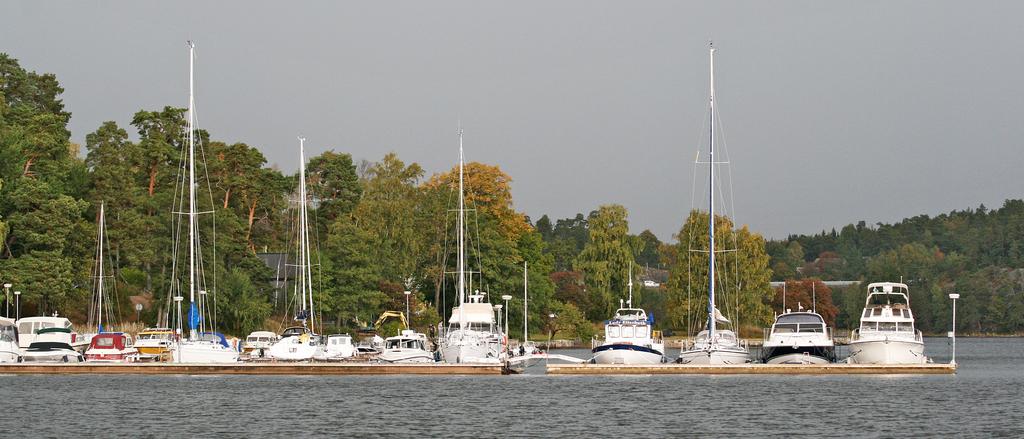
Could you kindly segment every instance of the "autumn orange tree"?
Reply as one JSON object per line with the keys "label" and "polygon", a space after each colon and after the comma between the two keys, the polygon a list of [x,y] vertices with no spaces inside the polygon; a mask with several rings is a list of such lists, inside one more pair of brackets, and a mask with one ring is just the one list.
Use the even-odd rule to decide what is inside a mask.
{"label": "autumn orange tree", "polygon": [[[830,327],[835,327],[836,317],[839,311],[832,299],[832,290],[819,279],[813,278],[811,279],[789,280],[785,281],[785,288],[776,286],[772,306],[775,312],[781,313],[788,309],[795,311],[800,309],[807,310],[814,310],[821,315]],[[783,307],[783,294],[785,290],[785,307]]]}

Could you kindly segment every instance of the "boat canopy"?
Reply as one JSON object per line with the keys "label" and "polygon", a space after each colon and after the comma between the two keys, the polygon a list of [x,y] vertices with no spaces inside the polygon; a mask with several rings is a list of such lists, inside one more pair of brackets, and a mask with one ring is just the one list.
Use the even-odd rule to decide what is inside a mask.
{"label": "boat canopy", "polygon": [[101,333],[94,336],[90,344],[90,349],[108,349],[125,350],[127,343],[127,336],[123,333]]}
{"label": "boat canopy", "polygon": [[780,315],[776,320],[776,324],[783,323],[791,324],[808,323],[824,323],[823,319],[819,314],[807,312],[800,312],[796,313],[788,313]]}
{"label": "boat canopy", "polygon": [[[494,323],[494,312],[491,303],[463,303],[462,308],[463,318],[466,323],[477,323],[490,324]],[[449,323],[460,323],[460,307],[457,306],[453,308]]]}

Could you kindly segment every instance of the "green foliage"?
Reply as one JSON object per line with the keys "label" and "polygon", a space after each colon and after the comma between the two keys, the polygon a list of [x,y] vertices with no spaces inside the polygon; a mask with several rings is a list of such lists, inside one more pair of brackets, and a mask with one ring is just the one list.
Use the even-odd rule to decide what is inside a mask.
{"label": "green foliage", "polygon": [[271,305],[268,301],[268,295],[269,285],[258,285],[251,280],[248,274],[239,269],[231,269],[221,275],[219,279],[217,301],[217,311],[218,327],[227,332],[243,336],[255,330],[261,329],[264,322],[271,310]]}
{"label": "green foliage", "polygon": [[320,202],[317,212],[321,225],[327,225],[353,210],[360,199],[362,190],[351,155],[332,151],[328,151],[311,159],[307,166],[307,183],[308,191]]}
{"label": "green foliage", "polygon": [[634,255],[628,234],[627,210],[621,205],[605,205],[589,217],[589,241],[576,259],[574,268],[583,274],[591,307],[586,310],[587,317],[592,320],[599,320],[613,314],[619,302],[614,298],[625,296],[629,277],[629,264],[634,263]]}
{"label": "green foliage", "polygon": [[[716,260],[716,305],[724,315],[735,323],[743,325],[765,325],[770,323],[773,314],[769,305],[773,295],[770,283],[771,271],[768,267],[769,258],[765,249],[765,242],[761,236],[750,232],[746,227],[735,231],[729,218],[716,216],[715,222]],[[709,256],[707,239],[709,223],[708,214],[694,210],[690,214],[677,236],[678,242],[670,268],[669,289],[668,325],[674,328],[684,328],[692,332],[704,327],[707,317]]]}

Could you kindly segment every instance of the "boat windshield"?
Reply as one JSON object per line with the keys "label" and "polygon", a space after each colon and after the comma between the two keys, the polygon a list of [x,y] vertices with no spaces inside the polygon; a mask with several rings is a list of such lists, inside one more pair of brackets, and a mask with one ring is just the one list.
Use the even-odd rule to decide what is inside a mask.
{"label": "boat windshield", "polygon": [[386,349],[423,349],[423,344],[421,340],[411,339],[398,339],[394,340],[387,340],[386,345]]}
{"label": "boat windshield", "polygon": [[161,340],[170,339],[170,333],[140,333],[138,336],[138,340]]}
{"label": "boat windshield", "polygon": [[907,300],[906,295],[899,293],[872,293],[869,297],[868,304],[877,306],[886,305],[896,305],[898,304],[907,305]]}

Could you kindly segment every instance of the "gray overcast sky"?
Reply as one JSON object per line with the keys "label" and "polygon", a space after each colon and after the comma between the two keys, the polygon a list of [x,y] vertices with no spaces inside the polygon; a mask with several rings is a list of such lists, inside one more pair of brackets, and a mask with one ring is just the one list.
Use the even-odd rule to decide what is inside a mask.
{"label": "gray overcast sky", "polygon": [[296,134],[304,133],[314,154],[330,149],[351,153],[357,159],[377,160],[390,150],[434,173],[451,167],[457,158],[455,123],[460,116],[466,129],[467,159],[496,164],[512,176],[516,207],[535,219],[546,213],[555,219],[585,213],[606,202],[626,205],[634,232],[649,228],[666,240],[677,231],[691,203],[694,153],[701,148],[707,89],[707,39],[715,40],[719,107],[731,155],[737,220],[770,237],[813,232],[861,220],[888,222],[923,213],[932,214],[1022,197],[1019,169],[1024,160],[1023,138],[1024,2],[621,2],[595,1],[489,2],[178,2],[94,1],[6,3],[0,46],[30,70],[55,73],[65,88],[74,141],[79,143],[105,119],[127,126],[134,111],[187,103],[187,38],[197,41],[197,105],[201,123],[216,139],[253,145],[288,173],[297,168]]}

